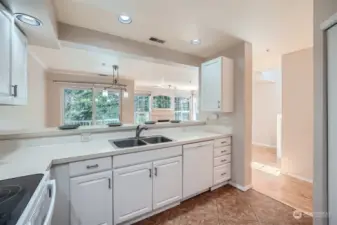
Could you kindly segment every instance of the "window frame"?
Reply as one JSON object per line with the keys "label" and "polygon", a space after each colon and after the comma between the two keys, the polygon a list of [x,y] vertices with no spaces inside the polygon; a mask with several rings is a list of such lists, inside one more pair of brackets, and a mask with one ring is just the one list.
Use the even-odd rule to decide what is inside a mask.
{"label": "window frame", "polygon": [[[193,104],[192,98],[191,100],[192,96],[187,96],[189,97],[176,95],[175,97],[174,95],[174,106],[173,111],[174,109],[174,114],[175,116],[176,112],[180,113],[182,116],[182,113],[186,113],[187,112],[189,113],[188,120],[188,121],[191,120],[193,112],[191,105],[192,102]],[[185,110],[176,111],[175,102],[176,98],[183,98],[188,99],[189,106],[189,110],[187,110],[189,111]],[[175,119],[177,119],[176,116]]]}
{"label": "window frame", "polygon": [[[138,96],[148,97],[149,99],[149,112],[145,112],[144,110],[144,113],[148,113],[149,115],[149,120],[151,120],[152,108],[152,96],[149,94],[140,94],[135,93],[134,95],[134,99]],[[138,113],[135,109],[134,107],[134,124],[139,124],[135,122],[137,121],[136,117],[137,112]],[[134,106],[135,108],[135,103]]]}
{"label": "window frame", "polygon": [[[91,126],[96,126],[96,100],[95,102],[96,97],[99,92],[104,90],[105,89],[101,87],[85,86],[86,85],[80,86],[73,86],[65,85],[60,88],[61,93],[60,94],[61,98],[60,99],[60,118],[61,116],[60,121],[61,124],[65,124],[65,118],[64,114],[65,106],[64,108],[65,89],[78,90],[86,90],[91,89],[93,93],[92,98],[92,115]],[[108,92],[112,92],[119,93],[119,117],[120,123],[122,120],[122,107],[123,103],[122,99],[123,94],[122,91],[112,89],[108,89]]]}

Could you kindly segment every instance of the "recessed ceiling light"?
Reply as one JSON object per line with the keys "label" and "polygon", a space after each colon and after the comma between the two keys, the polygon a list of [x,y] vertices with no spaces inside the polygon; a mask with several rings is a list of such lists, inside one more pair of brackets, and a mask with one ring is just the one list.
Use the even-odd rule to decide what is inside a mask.
{"label": "recessed ceiling light", "polygon": [[121,14],[119,17],[119,22],[120,22],[124,24],[130,24],[132,21],[131,17],[125,14]]}
{"label": "recessed ceiling light", "polygon": [[17,13],[13,15],[15,16],[15,18],[20,21],[26,24],[33,26],[41,26],[42,24],[42,22],[38,19],[32,16],[25,14],[21,13]]}
{"label": "recessed ceiling light", "polygon": [[196,45],[197,45],[201,44],[201,40],[199,39],[193,39],[192,41],[191,39],[191,44]]}

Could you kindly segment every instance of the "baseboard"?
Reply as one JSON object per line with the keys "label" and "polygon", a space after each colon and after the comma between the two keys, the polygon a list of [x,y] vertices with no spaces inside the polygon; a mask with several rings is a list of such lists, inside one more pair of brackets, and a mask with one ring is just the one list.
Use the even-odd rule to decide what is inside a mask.
{"label": "baseboard", "polygon": [[282,173],[282,170],[281,172],[282,174],[295,178],[309,183],[313,183],[313,180],[311,179],[305,178],[294,174],[288,173]]}
{"label": "baseboard", "polygon": [[275,148],[276,150],[277,146],[275,145],[271,145],[260,143],[253,142],[252,145],[261,146],[262,147]]}
{"label": "baseboard", "polygon": [[234,183],[231,181],[230,180],[229,184],[234,187],[244,192],[252,188],[252,184],[244,186]]}

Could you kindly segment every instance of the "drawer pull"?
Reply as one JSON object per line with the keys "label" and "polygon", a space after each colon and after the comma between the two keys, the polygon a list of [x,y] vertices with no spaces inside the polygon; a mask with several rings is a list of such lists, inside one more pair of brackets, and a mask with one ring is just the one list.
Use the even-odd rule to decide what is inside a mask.
{"label": "drawer pull", "polygon": [[223,176],[227,174],[228,173],[222,173],[221,176]]}
{"label": "drawer pull", "polygon": [[93,165],[87,165],[86,168],[89,169],[94,169],[99,167],[99,165],[97,164]]}
{"label": "drawer pull", "polygon": [[226,150],[222,150],[224,151],[221,151],[221,153],[226,153]]}
{"label": "drawer pull", "polygon": [[228,162],[226,161],[228,160],[225,159],[221,160],[221,162]]}
{"label": "drawer pull", "polygon": [[223,141],[223,142],[220,143],[222,144],[227,144],[227,141]]}

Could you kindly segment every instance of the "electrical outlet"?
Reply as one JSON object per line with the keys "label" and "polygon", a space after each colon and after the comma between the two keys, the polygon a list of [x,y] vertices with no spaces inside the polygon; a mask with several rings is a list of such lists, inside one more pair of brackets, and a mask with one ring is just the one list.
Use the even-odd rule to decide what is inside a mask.
{"label": "electrical outlet", "polygon": [[91,133],[82,133],[81,136],[81,142],[87,142],[91,141]]}

